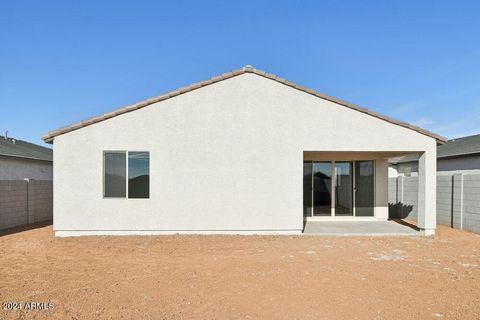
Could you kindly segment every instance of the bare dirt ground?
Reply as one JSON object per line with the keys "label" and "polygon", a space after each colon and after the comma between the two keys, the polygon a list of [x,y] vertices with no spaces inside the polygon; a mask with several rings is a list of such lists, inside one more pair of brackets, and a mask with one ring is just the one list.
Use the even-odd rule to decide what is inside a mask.
{"label": "bare dirt ground", "polygon": [[[51,225],[21,232],[16,231],[0,234],[0,301],[2,305],[0,319],[56,319],[322,319],[480,319],[480,235],[439,227],[436,237],[343,237],[291,236],[175,236],[54,238]],[[5,302],[50,302],[55,306],[52,310],[3,310]]]}

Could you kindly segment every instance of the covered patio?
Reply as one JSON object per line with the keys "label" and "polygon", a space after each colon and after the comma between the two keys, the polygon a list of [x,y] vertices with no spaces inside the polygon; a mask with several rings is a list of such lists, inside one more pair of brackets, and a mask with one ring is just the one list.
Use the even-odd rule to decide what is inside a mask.
{"label": "covered patio", "polygon": [[[304,163],[303,185],[304,233],[336,235],[414,235],[418,234],[429,235],[434,234],[435,224],[435,160],[433,152],[416,151],[304,151],[303,155]],[[388,162],[389,158],[410,154],[414,154],[420,159],[419,163],[418,214],[417,225],[413,228],[404,222],[390,221],[388,197]]]}

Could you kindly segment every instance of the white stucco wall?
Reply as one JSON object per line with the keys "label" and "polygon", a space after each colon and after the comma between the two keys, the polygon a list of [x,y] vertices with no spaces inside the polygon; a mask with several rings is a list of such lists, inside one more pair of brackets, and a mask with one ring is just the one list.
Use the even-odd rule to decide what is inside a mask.
{"label": "white stucco wall", "polygon": [[[226,232],[281,233],[300,232],[302,228],[303,151],[414,151],[436,156],[436,140],[410,130],[316,97],[254,74],[244,74],[238,76],[57,137],[54,141],[54,228],[59,235],[83,234],[161,232]],[[106,150],[150,151],[150,199],[102,199],[102,153]],[[385,179],[387,179],[387,168],[385,163]],[[436,179],[425,179],[429,183]]]}
{"label": "white stucco wall", "polygon": [[389,216],[388,209],[388,159],[377,159],[375,162],[375,208],[374,212],[376,219],[387,220]]}
{"label": "white stucco wall", "polygon": [[0,156],[0,180],[22,180],[26,178],[38,180],[53,180],[53,166],[52,162],[26,159],[21,158]]}

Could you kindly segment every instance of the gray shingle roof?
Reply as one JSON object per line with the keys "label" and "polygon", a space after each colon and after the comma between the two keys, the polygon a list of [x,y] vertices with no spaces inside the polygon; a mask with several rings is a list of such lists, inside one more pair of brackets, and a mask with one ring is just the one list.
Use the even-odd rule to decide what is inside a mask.
{"label": "gray shingle roof", "polygon": [[[469,136],[448,140],[445,144],[437,146],[437,159],[447,158],[454,157],[459,157],[480,154],[480,134]],[[407,156],[399,157],[391,159],[389,163],[402,163],[413,162],[418,161],[418,155],[408,155]]]}
{"label": "gray shingle roof", "polygon": [[448,140],[444,145],[438,146],[437,151],[437,158],[445,158],[450,157],[461,156],[480,153],[480,134]]}
{"label": "gray shingle roof", "polygon": [[9,138],[0,137],[0,156],[6,156],[31,159],[49,161],[53,161],[53,153],[51,149],[38,145],[21,140]]}
{"label": "gray shingle roof", "polygon": [[103,121],[128,112],[131,112],[158,102],[210,85],[217,82],[247,73],[252,73],[267,78],[285,85],[307,93],[322,99],[328,100],[337,104],[369,115],[393,124],[407,128],[418,132],[424,135],[434,138],[440,143],[447,141],[447,138],[413,125],[392,118],[348,102],[325,94],[295,83],[289,81],[276,75],[257,69],[249,65],[242,68],[224,73],[206,80],[195,83],[146,100],[141,101],[134,104],[123,107],[110,112],[63,127],[45,134],[42,138],[46,143],[53,143],[54,137]]}

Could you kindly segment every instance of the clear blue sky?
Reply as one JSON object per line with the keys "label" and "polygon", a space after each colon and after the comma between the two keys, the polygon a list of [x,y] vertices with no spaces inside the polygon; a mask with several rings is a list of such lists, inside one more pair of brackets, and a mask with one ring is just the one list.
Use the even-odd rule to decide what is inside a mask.
{"label": "clear blue sky", "polygon": [[410,122],[451,138],[480,132],[480,1],[182,1],[19,1],[0,1],[0,133],[9,130],[12,136],[38,143],[42,134],[65,125],[249,64],[301,84],[405,121]]}

